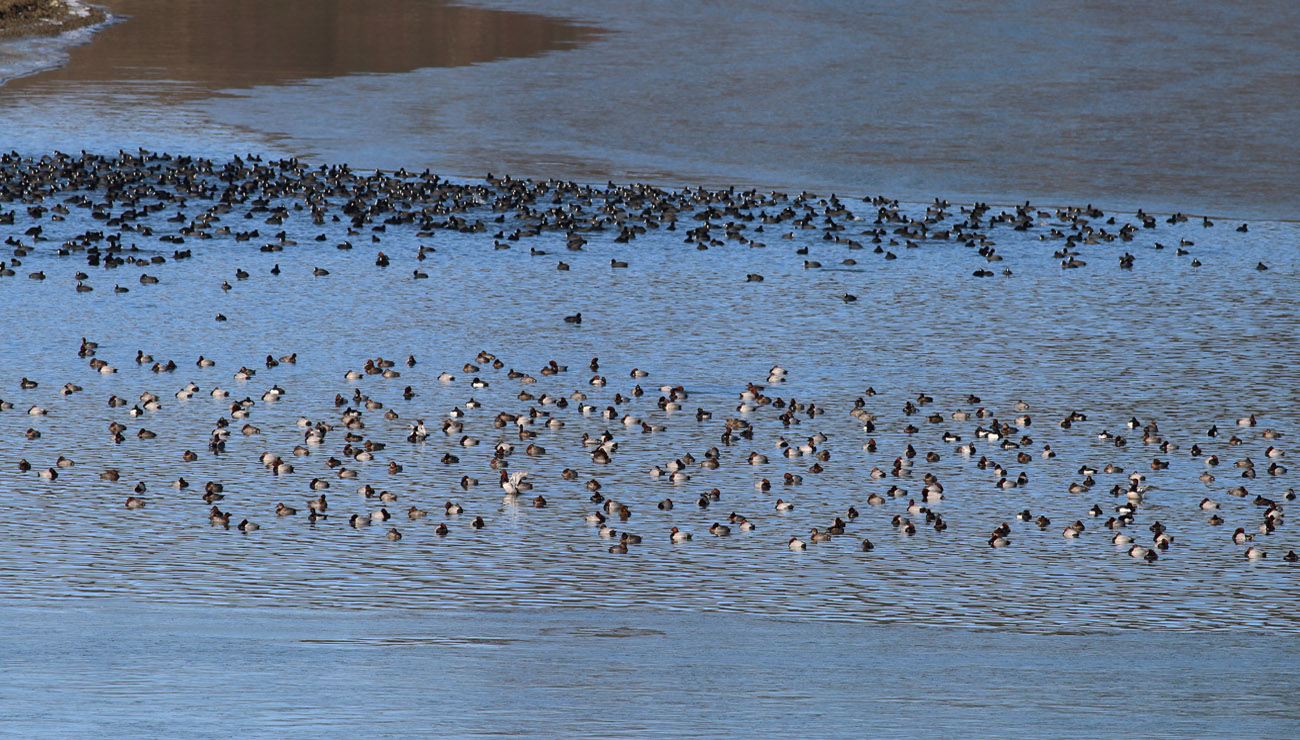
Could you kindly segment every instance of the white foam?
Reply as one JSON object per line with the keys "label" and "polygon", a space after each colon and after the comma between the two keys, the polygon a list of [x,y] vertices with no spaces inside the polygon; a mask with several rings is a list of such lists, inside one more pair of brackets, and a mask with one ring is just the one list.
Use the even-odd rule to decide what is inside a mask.
{"label": "white foam", "polygon": [[[68,30],[55,36],[39,36],[0,40],[0,86],[15,79],[58,68],[67,63],[69,50],[91,41],[95,33],[120,19],[108,15],[103,23]],[[67,7],[74,16],[84,18],[92,12],[91,6],[77,0],[68,0]]]}

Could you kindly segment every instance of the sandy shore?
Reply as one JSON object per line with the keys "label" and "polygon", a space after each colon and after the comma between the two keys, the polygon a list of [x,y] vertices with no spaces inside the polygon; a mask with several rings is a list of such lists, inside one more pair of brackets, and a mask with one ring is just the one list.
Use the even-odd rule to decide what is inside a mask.
{"label": "sandy shore", "polygon": [[106,18],[104,9],[72,0],[0,0],[0,38],[11,38],[25,36],[54,35],[70,30],[99,23]]}

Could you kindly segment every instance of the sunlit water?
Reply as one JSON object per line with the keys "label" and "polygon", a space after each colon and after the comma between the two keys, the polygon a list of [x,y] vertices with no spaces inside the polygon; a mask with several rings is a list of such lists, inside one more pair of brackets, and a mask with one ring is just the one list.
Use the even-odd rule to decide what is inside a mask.
{"label": "sunlit water", "polygon": [[[119,232],[60,194],[0,201],[14,275],[1,278],[0,414],[0,549],[6,731],[16,735],[223,736],[263,736],[448,735],[622,736],[819,734],[888,736],[1000,734],[1025,737],[1242,735],[1289,737],[1299,718],[1283,687],[1295,672],[1299,565],[1281,559],[1300,543],[1288,521],[1264,535],[1262,495],[1291,512],[1295,473],[1267,474],[1271,462],[1291,467],[1297,423],[1296,243],[1289,142],[1265,114],[1233,131],[1250,156],[1230,166],[1194,117],[1139,125],[1158,145],[1117,135],[1105,153],[1085,133],[1126,122],[1041,100],[1003,113],[1024,124],[984,129],[964,117],[946,134],[900,114],[918,79],[935,80],[934,102],[952,99],[946,77],[919,73],[811,110],[749,77],[774,58],[762,34],[698,43],[708,24],[666,22],[657,6],[561,20],[434,7],[428,20],[484,33],[448,37],[426,60],[421,43],[393,44],[410,71],[197,64],[198,78],[167,80],[187,44],[170,45],[163,66],[73,56],[64,72],[2,87],[6,144],[28,153],[162,146],[221,157],[251,149],[382,167],[687,182],[759,182],[790,190],[782,204],[713,215],[707,251],[685,237],[704,222],[690,204],[623,244],[610,226],[573,252],[560,232],[509,240],[525,220],[486,201],[461,215],[488,227],[479,233],[374,222],[316,224],[288,198],[282,224],[247,200],[211,224],[260,235],[163,242],[212,203],[168,201],[122,242],[163,263],[105,269],[56,250],[83,231]],[[925,219],[923,195],[991,197],[994,215],[1029,197],[1102,204],[1089,226],[1115,234],[1140,204],[1162,212],[1131,239],[1077,245],[1084,267],[1063,270],[1051,230],[1071,231],[1054,206],[1044,206],[1030,231],[984,227],[1001,262],[955,240],[909,240],[887,222],[876,253],[874,191],[914,197],[901,212]],[[821,56],[902,54],[890,33],[859,49],[839,35],[847,9],[831,4],[794,15],[755,5],[741,20],[789,28],[784,42]],[[1105,527],[1133,471],[1148,485],[1129,535],[1148,546],[1157,520],[1175,539],[1155,564],[1132,558]],[[583,483],[595,478],[632,516],[609,524],[646,539],[621,556],[582,517],[600,509]],[[358,435],[388,445],[366,463],[346,458],[337,395],[378,400]],[[749,382],[826,412],[786,426],[773,406],[737,410]],[[507,499],[488,463],[498,440],[516,443],[508,471],[529,471],[535,489]],[[699,57],[640,63],[669,36],[694,53],[720,47],[727,76],[698,75]],[[1033,439],[1014,451],[974,436],[991,418],[952,419],[981,407]],[[993,144],[979,131],[1005,131],[1020,139],[1082,130],[1077,149]],[[1262,91],[1288,86],[1293,70],[1262,42],[1254,53]],[[862,515],[843,534],[795,553],[786,546],[854,506]],[[219,456],[207,450],[214,424],[245,396],[255,402]],[[852,64],[821,64],[799,92],[829,101]],[[537,408],[537,456],[494,416]],[[882,105],[865,148],[842,124],[870,98]],[[596,465],[580,438],[609,430],[620,444],[610,465]],[[221,481],[231,528],[210,525],[202,485]],[[328,520],[305,521],[312,478],[330,480]],[[980,455],[1029,476],[1028,486],[1000,490]],[[400,378],[344,378],[378,356],[395,361]],[[336,426],[305,458],[299,416]],[[757,526],[716,538],[707,529],[734,510]],[[1135,416],[1178,447],[1162,453],[1125,424]],[[820,431],[829,460],[782,456]],[[84,336],[118,372],[101,375],[76,353]],[[906,509],[911,498],[942,514],[950,528],[939,533]],[[471,396],[482,403],[452,436],[437,431]],[[1080,465],[1123,467],[1076,494]],[[690,452],[689,482],[650,474]],[[346,520],[383,506],[395,519],[356,530]],[[663,384],[687,390],[680,412],[657,408]],[[727,418],[749,421],[754,437],[721,442]],[[1199,89],[1194,80],[1146,91],[1178,101]],[[757,226],[787,204],[812,220]],[[924,472],[944,483],[943,500],[921,502]],[[137,349],[179,366],[169,374],[135,363]],[[276,477],[258,459],[270,450],[297,468]],[[643,207],[596,197],[584,215]],[[919,452],[909,475],[889,473],[910,443]],[[1174,208],[1229,216],[1167,224]],[[1000,64],[996,54],[967,70],[985,84]],[[128,415],[144,391],[161,396],[161,409]],[[871,432],[849,413],[858,397],[877,418]],[[62,454],[76,462],[52,481],[37,476]],[[823,220],[831,187],[851,213]],[[988,547],[992,528],[1010,524],[1009,548]],[[1014,518],[1024,508],[1052,519],[1045,530]],[[940,45],[959,29],[942,25],[917,43]],[[384,504],[357,493],[365,484],[398,495]],[[1168,42],[1168,65],[1201,47]],[[463,370],[484,349],[505,364]],[[405,440],[417,419],[434,431],[423,443]],[[342,480],[324,462],[333,455],[359,476]],[[1206,496],[1220,503],[1220,527],[1198,505]],[[913,537],[890,526],[895,514],[918,524]],[[1230,59],[1252,42],[1220,38]],[[267,369],[264,358],[294,354],[298,362]],[[1164,148],[1197,154],[1173,168]],[[966,218],[956,201],[938,230]],[[694,534],[690,543],[669,543],[671,526]],[[1089,417],[1065,430],[1057,422],[1075,410]],[[702,510],[696,499],[716,487],[722,497]],[[1076,518],[1087,526],[1075,540],[1061,533]],[[201,390],[185,401],[173,395],[192,380]],[[143,47],[104,35],[123,55]],[[665,428],[645,434],[625,414]],[[698,466],[717,445],[719,468]],[[935,400],[905,416],[922,392]],[[541,375],[552,358],[569,370]],[[1256,540],[1233,544],[1239,526]]]}
{"label": "sunlit water", "polygon": [[[582,251],[567,250],[563,232],[509,240],[522,224],[488,201],[460,215],[501,230],[469,234],[408,224],[317,224],[287,201],[236,204],[209,227],[260,232],[256,239],[187,239],[193,258],[177,261],[159,237],[176,232],[200,204],[168,205],[140,222],[156,233],[123,232],[124,243],[145,266],[90,268],[89,293],[73,289],[84,258],[56,256],[58,245],[98,224],[75,205],[62,222],[16,209],[10,238],[32,246],[4,291],[5,315],[28,317],[7,331],[4,436],[10,442],[4,522],[24,556],[2,575],[14,592],[49,599],[125,594],[186,603],[317,603],[322,582],[332,586],[329,604],[427,608],[467,582],[480,606],[641,605],[764,612],[793,610],[809,618],[931,622],[1044,630],[1122,627],[1296,629],[1294,568],[1280,561],[1247,563],[1229,533],[1263,522],[1257,493],[1281,503],[1293,476],[1267,474],[1265,429],[1294,434],[1294,372],[1277,359],[1294,352],[1295,265],[1276,260],[1274,244],[1294,229],[1259,223],[1248,233],[1192,222],[1139,230],[1132,241],[1080,246],[1085,267],[1064,270],[1041,234],[1068,226],[1048,211],[1035,229],[990,228],[998,263],[957,242],[881,239],[896,260],[870,249],[875,209],[860,201],[841,217],[843,232],[747,222],[750,244],[714,238],[706,251],[682,240],[700,221],[690,209],[624,244],[613,229],[589,232]],[[1148,476],[1136,534],[1158,519],[1177,541],[1155,568],[1129,557],[1098,524],[1075,542],[1060,531],[1098,502],[1111,515],[1131,471]],[[394,513],[460,499],[467,509],[444,539],[430,532],[441,516],[401,524],[405,540],[389,544],[381,526],[354,532],[346,517],[380,508],[356,494],[366,484],[395,493]],[[648,540],[628,558],[611,558],[582,515],[597,509],[583,483],[594,477],[634,515],[622,528]],[[900,537],[889,521],[920,495],[926,471],[940,478],[950,530]],[[815,404],[824,414],[786,426],[774,405],[739,411],[740,393],[778,364],[788,372],[766,395]],[[345,457],[340,398],[357,407],[356,392],[380,403],[356,434],[387,446],[366,463]],[[1017,400],[1030,405],[1014,451],[974,435],[991,418],[952,419],[953,411],[982,409],[1009,423]],[[326,523],[273,516],[278,501],[302,508],[313,478],[329,479],[335,508]],[[263,527],[251,536],[210,526],[200,492],[208,479],[228,487],[222,507]],[[851,504],[865,514],[848,535],[796,556],[784,544],[845,514]],[[516,444],[507,472],[528,471],[535,491],[507,501],[488,464],[498,441]],[[1027,508],[1056,522],[1044,531],[1024,522],[1005,552],[986,547],[990,530]],[[513,425],[493,427],[498,412],[530,413],[542,454],[528,457]],[[338,426],[312,456],[291,456],[304,437],[299,417]],[[610,430],[620,445],[611,465],[596,465],[580,439]],[[713,539],[706,528],[735,510],[757,524],[756,532]],[[779,443],[799,447],[820,431],[831,459],[815,474],[811,454],[787,458]],[[1066,493],[1082,464],[1100,467],[1121,465],[1085,495]],[[995,472],[973,465],[982,455],[1030,478],[1026,487],[999,490]],[[137,406],[145,391],[160,395],[162,407],[136,418],[105,403],[114,394]],[[397,362],[400,378],[344,376],[378,356]],[[1164,454],[1125,425],[1133,416],[1179,447]],[[219,417],[232,420],[227,454],[208,454],[208,439]],[[695,455],[684,483],[650,473],[688,453]],[[116,373],[96,372],[76,352],[86,336]],[[690,394],[680,411],[660,411],[661,386],[680,386]],[[754,438],[720,444],[726,418],[746,419]],[[474,397],[461,433],[441,434],[441,420]],[[267,450],[296,464],[293,474],[272,476],[258,459]],[[1285,527],[1263,539],[1276,558],[1299,544]],[[910,444],[918,453],[913,469],[875,481]],[[1212,527],[1198,503],[1207,495],[1221,501],[1225,525]],[[180,368],[161,375],[134,360],[139,349]],[[35,477],[61,454],[77,462],[52,481]],[[482,349],[498,354],[504,367],[465,370]],[[849,414],[858,398],[877,418],[872,433]],[[142,480],[148,508],[128,512],[122,502]],[[910,492],[873,507],[865,499],[895,485]],[[247,419],[229,419],[230,403],[246,397],[254,402]],[[435,431],[425,442],[405,441],[417,419]],[[343,480],[324,462],[333,455],[359,474]],[[909,417],[902,407],[923,392],[936,399]],[[699,539],[682,547],[667,542],[671,525]],[[722,447],[716,471],[698,467],[712,446]],[[696,499],[715,487],[723,498],[701,511]],[[298,362],[267,369],[263,360],[293,353]],[[1132,438],[1125,448],[1097,437],[1105,430]],[[1075,410],[1089,417],[1066,430],[1056,423]],[[552,358],[571,369],[550,377],[539,372]],[[1243,458],[1257,460],[1257,479],[1241,479]],[[112,421],[127,424],[125,442],[109,440]],[[600,197],[585,202],[591,214],[616,204]],[[192,399],[174,396],[191,380],[200,388]],[[107,467],[122,471],[115,485],[98,479]],[[793,512],[773,511],[777,497],[796,502]],[[249,381],[233,378],[241,366],[259,369]],[[490,522],[480,533],[466,527],[475,515]],[[1137,253],[1131,271],[1117,265],[1123,253]],[[628,415],[664,428],[646,434]],[[466,474],[483,480],[466,491],[457,484]],[[969,458],[955,452],[961,441],[977,445]],[[1239,427],[1235,420],[1253,413],[1259,426]],[[1244,290],[1271,300],[1242,303]],[[1226,494],[1244,482],[1248,498]]]}

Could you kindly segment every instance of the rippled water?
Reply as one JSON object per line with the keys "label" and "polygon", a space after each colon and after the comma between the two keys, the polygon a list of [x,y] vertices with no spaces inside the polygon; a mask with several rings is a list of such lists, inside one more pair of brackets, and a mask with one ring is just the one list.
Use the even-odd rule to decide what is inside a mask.
{"label": "rippled water", "polygon": [[[1293,450],[1298,418],[1295,180],[1289,125],[1295,69],[1281,21],[1270,25],[1203,3],[1225,34],[1189,33],[1197,12],[1093,9],[930,16],[925,8],[603,5],[578,18],[540,1],[465,7],[426,3],[372,16],[340,2],[274,44],[306,50],[364,20],[393,42],[374,47],[361,34],[328,57],[220,54],[184,31],[242,3],[194,3],[168,15],[146,0],[119,0],[113,9],[136,17],[71,50],[65,68],[0,87],[0,134],[24,154],[165,147],[224,160],[247,150],[457,175],[456,186],[482,186],[457,215],[485,227],[475,232],[372,220],[352,225],[337,191],[316,224],[304,199],[250,196],[180,243],[167,241],[214,203],[167,180],[134,232],[90,213],[105,191],[9,192],[0,199],[0,235],[13,276],[0,277],[0,440],[0,614],[2,731],[22,735],[216,736],[495,735],[834,735],[1001,734],[1026,737],[1291,735],[1298,718],[1285,690],[1295,668],[1299,566],[1280,557],[1300,544],[1288,521],[1264,535],[1264,498],[1291,510]],[[789,194],[706,216],[691,191],[672,193],[673,217],[619,189],[497,205],[501,184],[468,179],[482,170],[594,180],[766,184]],[[1154,564],[1132,558],[1105,527],[1134,471],[1146,476],[1135,522],[1123,530],[1149,545],[1156,520],[1175,538]],[[1028,209],[1032,229],[987,222],[1023,200],[1101,204],[1074,250],[1085,265],[1063,270],[1063,236],[1085,228],[1054,205]],[[632,515],[609,524],[645,538],[621,556],[582,518],[599,509],[584,483],[593,478]],[[607,220],[573,251],[561,229],[528,236],[544,209],[575,206]],[[358,393],[379,403],[356,434],[387,446],[364,463],[345,455],[341,415]],[[89,266],[79,234],[116,234],[139,265]],[[825,412],[787,425],[775,405],[740,408],[749,383]],[[956,228],[976,196],[994,201],[977,244],[914,235]],[[528,471],[534,490],[506,498],[489,463],[498,440],[515,443],[508,471]],[[843,534],[795,553],[787,545],[854,506],[861,514]],[[248,534],[209,523],[205,482],[225,485],[221,509],[261,526]],[[242,397],[254,402],[219,455],[208,451],[210,433]],[[495,416],[536,410],[537,455]],[[329,519],[306,522],[311,479],[328,479]],[[609,465],[596,464],[581,438],[609,431],[620,444]],[[994,419],[1017,426],[1018,451],[975,436]],[[30,72],[66,49],[49,45],[0,62]],[[980,455],[1029,477],[1025,486],[1002,490]],[[400,377],[344,377],[378,356],[394,361]],[[300,417],[336,427],[306,457]],[[782,455],[821,432],[828,461]],[[734,511],[757,526],[721,538],[707,532]],[[77,353],[84,336],[117,372],[102,375]],[[1122,466],[1079,494],[1080,466]],[[864,194],[909,196],[886,221]],[[1251,562],[1230,535],[1240,526],[1269,557]],[[347,521],[384,505],[395,519],[356,530]],[[725,419],[750,423],[754,438],[722,443]],[[691,453],[687,482],[650,474]],[[912,498],[943,515],[945,532],[906,510]],[[1135,418],[1177,447],[1163,452],[1126,423]],[[687,391],[679,411],[660,410],[661,385]],[[943,500],[920,502],[925,472],[943,482]],[[269,450],[297,468],[277,477],[258,460]],[[234,38],[249,38],[258,16],[232,14]],[[467,410],[463,432],[439,432],[452,409]],[[145,391],[160,395],[161,408],[128,414]],[[76,462],[51,480],[37,475],[63,455]],[[1044,530],[1014,517],[1025,508],[1052,519]],[[1007,522],[1010,546],[989,548],[990,531]],[[363,484],[397,495],[391,504],[361,496]],[[857,399],[875,418],[873,431],[850,414]],[[1206,496],[1220,503],[1220,527],[1198,505]],[[931,195],[953,198],[941,217],[926,209]],[[433,430],[424,442],[406,440],[418,419]],[[895,514],[917,523],[914,537],[896,531]],[[155,373],[137,350],[178,369]],[[668,541],[672,526],[694,534],[687,544]],[[890,472],[911,444],[914,466]],[[394,198],[399,212],[435,205]],[[1135,208],[1159,211],[1143,229]],[[620,224],[646,229],[619,242]],[[718,469],[698,465],[716,445]],[[330,456],[358,475],[340,479]]]}
{"label": "rippled water", "polygon": [[[510,737],[785,736],[809,731],[828,737],[968,736],[996,726],[999,736],[1019,738],[1239,736],[1287,738],[1298,717],[1290,691],[1296,655],[1255,633],[1226,633],[1213,638],[1162,632],[1053,636],[1022,636],[911,625],[875,626],[806,623],[772,618],[562,610],[426,614],[421,618],[385,611],[304,614],[291,622],[272,609],[146,607],[113,603],[65,610],[61,621],[37,628],[45,616],[37,610],[8,610],[15,624],[0,637],[11,683],[0,688],[9,711],[1,726],[20,736],[44,735],[53,723],[77,735],[166,736],[182,725],[187,737],[318,737],[365,733],[370,736]],[[1247,690],[1224,685],[1229,676],[1246,676]],[[107,636],[88,645],[86,632]]]}
{"label": "rippled water", "polygon": [[[83,258],[56,256],[56,246],[93,225],[78,208],[60,222],[18,211],[9,235],[44,229],[4,293],[6,315],[31,317],[8,331],[3,429],[10,453],[5,538],[26,554],[0,577],[10,591],[45,600],[117,595],[189,603],[318,605],[324,583],[332,606],[455,607],[463,587],[483,606],[587,605],[795,612],[807,618],[926,622],[1043,631],[1122,627],[1295,629],[1296,569],[1279,556],[1300,544],[1286,526],[1258,541],[1274,559],[1248,563],[1229,533],[1264,521],[1256,493],[1281,503],[1293,476],[1266,474],[1264,428],[1295,434],[1293,371],[1276,360],[1294,352],[1295,266],[1274,258],[1286,225],[1164,224],[1140,230],[1132,241],[1080,246],[1085,267],[1062,270],[1047,232],[1068,227],[1051,212],[1033,229],[990,228],[1000,262],[990,263],[959,242],[881,239],[897,259],[822,238],[837,231],[772,224],[749,245],[717,239],[703,252],[682,238],[698,221],[690,210],[625,244],[611,230],[589,232],[584,250],[568,251],[562,232],[508,240],[521,224],[488,198],[462,217],[492,223],[501,234],[419,229],[415,224],[315,225],[304,209],[268,226],[268,206],[236,205],[211,225],[266,232],[243,243],[229,235],[185,242],[194,258],[177,262],[159,236],[177,231],[176,212],[192,219],[202,201],[167,206],[141,222],[156,234],[124,233],[136,259],[159,256],[164,263],[91,270],[92,293],[73,290]],[[1145,473],[1147,492],[1132,532],[1144,543],[1155,520],[1166,524],[1176,543],[1154,567],[1132,559],[1086,510],[1124,503],[1108,491],[1127,475],[1097,473],[1093,492],[1068,494],[1081,464]],[[597,509],[583,483],[593,477],[634,515],[622,528],[647,538],[629,557],[612,557],[583,515]],[[982,409],[1007,422],[1029,403],[1028,464],[974,434],[991,419],[952,420],[953,411]],[[789,372],[767,395],[815,404],[824,414],[786,426],[773,406],[738,411],[741,392],[778,364]],[[889,523],[920,495],[926,471],[939,476],[946,497],[932,505],[952,528],[903,537]],[[688,464],[689,482],[654,478],[651,469],[719,445],[726,418],[747,419],[754,436],[722,447],[717,471]],[[356,393],[379,402],[357,434],[388,446],[363,464],[344,456],[339,398],[357,407]],[[402,542],[385,541],[386,526],[354,531],[345,520],[380,508],[356,493],[363,484],[394,492]],[[302,508],[314,477],[332,481],[330,520],[314,524],[273,514],[278,501]],[[200,490],[209,479],[228,487],[222,508],[263,526],[250,535],[210,526]],[[795,555],[784,545],[852,507],[864,513],[844,537]],[[527,470],[535,490],[505,501],[489,463],[500,441],[516,443],[508,471]],[[206,452],[213,424],[244,396],[254,401],[250,418],[233,420],[227,454]],[[989,549],[989,531],[1026,508],[1055,522],[1045,530],[1017,522],[1009,550]],[[528,414],[545,454],[528,457],[513,425],[493,427],[497,413]],[[299,417],[339,426],[310,457],[290,455],[303,438]],[[837,218],[869,248],[875,210],[861,201]],[[611,465],[595,465],[581,438],[610,430],[620,446]],[[797,446],[824,433],[825,472],[810,472],[811,456],[782,457],[781,441]],[[136,402],[144,391],[161,395],[163,407],[134,418],[104,403],[111,394]],[[756,532],[712,538],[706,528],[735,510],[757,524]],[[974,464],[982,454],[1029,478],[1026,488],[997,489],[997,475]],[[399,378],[343,377],[377,356],[398,362]],[[1134,416],[1178,446],[1165,455],[1124,425]],[[431,532],[449,498],[466,506],[445,539]],[[118,371],[104,376],[76,354],[82,336]],[[689,394],[681,411],[659,411],[660,386],[683,386]],[[441,419],[474,397],[462,433],[440,434]],[[273,477],[258,460],[267,450],[295,463],[295,473]],[[914,468],[873,481],[911,444],[919,453]],[[879,393],[862,401],[877,418],[872,433],[849,413],[868,386]],[[131,512],[121,505],[138,480],[147,484],[147,509]],[[1206,495],[1222,502],[1225,525],[1212,527],[1198,504]],[[34,476],[61,454],[77,462],[50,482]],[[138,349],[180,369],[160,374],[134,361]],[[504,367],[464,370],[482,349],[498,354]],[[581,391],[594,411],[545,404]],[[1197,480],[1211,453],[1223,458],[1214,483]],[[1061,527],[1079,518],[1090,527],[1076,542],[1062,538]],[[873,508],[865,500],[895,485],[909,491]],[[428,441],[405,441],[416,419],[434,428]],[[977,454],[964,458],[943,431],[976,443]],[[324,463],[332,455],[359,474],[345,481]],[[1243,481],[1235,460],[1255,459],[1259,478]],[[935,399],[912,417],[902,407],[923,392]],[[696,535],[686,546],[667,542],[672,525]],[[628,414],[665,428],[650,434],[624,420]],[[723,498],[701,511],[696,499],[715,487]],[[435,513],[414,523],[402,515],[414,504]],[[268,369],[262,360],[292,353],[298,362]],[[572,369],[549,377],[539,371],[552,358]],[[126,441],[111,443],[107,425],[126,423]],[[1106,430],[1130,436],[1126,448],[1097,437]],[[1056,423],[1074,410],[1089,416],[1067,430]],[[174,397],[190,381],[201,390],[190,400]],[[794,512],[774,511],[777,497],[796,502]],[[116,484],[98,479],[107,467],[122,471]],[[1125,251],[1136,254],[1132,271],[1116,264]],[[477,488],[458,488],[464,474],[483,479]],[[992,278],[971,277],[984,264],[999,268]],[[240,367],[259,368],[249,381],[233,379]],[[278,401],[260,400],[273,385],[286,391]],[[1234,420],[1252,413],[1259,426],[1238,428]],[[481,533],[466,526],[475,515],[489,522]],[[771,456],[767,464],[749,465],[751,451]],[[214,385],[230,390],[230,400],[210,397]],[[194,486],[181,492],[170,485],[181,475]],[[603,419],[618,394],[631,398]],[[1250,497],[1226,494],[1244,482]],[[1242,302],[1244,290],[1270,300]],[[69,381],[85,390],[60,396]]]}

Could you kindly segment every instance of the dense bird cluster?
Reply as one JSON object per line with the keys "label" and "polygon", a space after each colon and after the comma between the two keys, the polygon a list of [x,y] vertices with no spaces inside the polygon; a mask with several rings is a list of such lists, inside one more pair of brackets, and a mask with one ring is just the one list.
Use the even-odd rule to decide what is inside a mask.
{"label": "dense bird cluster", "polygon": [[[780,367],[739,389],[734,402],[692,405],[690,390],[674,382],[651,384],[641,366],[610,374],[593,358],[578,379],[559,361],[528,361],[530,370],[517,370],[495,353],[482,351],[458,367],[441,368],[435,386],[404,383],[402,361],[373,357],[339,377],[331,415],[308,414],[320,399],[305,399],[292,447],[255,449],[255,440],[284,431],[259,425],[263,407],[293,405],[297,389],[279,380],[238,400],[210,380],[226,372],[242,391],[300,360],[274,349],[235,368],[219,367],[209,355],[182,361],[115,346],[116,360],[159,382],[186,366],[203,378],[166,389],[177,401],[142,387],[134,399],[112,394],[105,401],[114,415],[107,428],[67,442],[57,460],[16,460],[18,471],[54,482],[88,447],[101,459],[119,445],[148,443],[159,435],[139,424],[210,397],[222,413],[213,425],[179,422],[196,435],[174,461],[174,487],[212,526],[253,533],[263,517],[361,529],[380,524],[391,542],[406,536],[394,523],[401,519],[441,537],[487,529],[502,506],[574,512],[616,553],[630,553],[647,540],[697,548],[704,533],[717,538],[784,530],[779,542],[795,551],[850,537],[857,551],[872,552],[877,544],[859,534],[867,521],[886,522],[904,538],[981,531],[977,541],[998,549],[1053,532],[1070,541],[1099,539],[1149,563],[1190,537],[1220,537],[1250,559],[1264,558],[1262,542],[1282,526],[1291,489],[1270,496],[1247,491],[1256,473],[1284,480],[1282,430],[1257,428],[1254,416],[1240,418],[1230,435],[1210,425],[1203,439],[1168,439],[1154,420],[1128,419],[1124,433],[1100,429],[1080,410],[1044,417],[1026,402],[999,414],[974,394],[944,401],[918,392],[894,408],[882,407],[871,387],[855,398],[797,399],[780,392],[788,373]],[[961,244],[986,265],[1003,261],[994,241],[999,230],[1036,233],[1066,270],[1085,266],[1084,249],[1101,243],[1130,242],[1161,224],[1145,211],[1121,220],[1090,206],[1044,210],[1026,204],[999,210],[981,203],[959,208],[938,200],[915,215],[886,197],[864,198],[860,207],[833,196],[542,182],[493,177],[471,184],[405,172],[363,174],[344,166],[310,167],[294,159],[267,163],[254,156],[224,162],[143,152],[113,156],[55,154],[38,158],[0,155],[0,230],[13,253],[1,272],[12,277],[28,255],[79,258],[99,274],[136,273],[123,283],[167,289],[168,270],[206,239],[261,243],[261,252],[278,253],[305,239],[349,250],[364,242],[382,246],[393,230],[425,238],[444,230],[480,236],[498,250],[541,236],[530,255],[603,247],[629,250],[609,260],[610,270],[628,267],[632,242],[649,230],[675,231],[696,251],[727,247],[764,248],[766,239],[790,239],[806,270],[821,269],[805,244],[819,240],[886,259],[934,241]],[[1147,512],[1176,454],[1203,461],[1197,485],[1211,492],[1226,468],[1234,479],[1225,494],[1243,506],[1178,493],[1161,504],[1202,517],[1207,531],[1176,531]],[[254,458],[271,478],[295,481],[304,499],[275,501],[251,494],[232,507],[222,480],[185,477],[205,456]],[[33,422],[25,439],[41,439],[49,387],[66,397],[119,370],[86,338],[77,349],[87,377],[22,379],[12,384]],[[952,498],[1030,491],[1040,470],[1078,470],[1068,489],[1078,506],[1038,512],[1030,497],[998,499],[1006,515],[954,517],[943,505]],[[826,519],[802,519],[806,491],[831,470],[856,482],[850,505]],[[629,471],[624,444],[682,430],[694,447],[659,450],[660,463]],[[425,480],[395,491],[415,459],[456,471],[452,499],[432,500]],[[1113,459],[1066,459],[1032,431],[1047,426],[1054,441],[1092,435],[1115,451]],[[124,508],[146,511],[158,495],[114,466],[98,472],[105,485],[130,486]],[[425,395],[455,399],[433,421],[416,399]],[[696,533],[674,512],[684,501],[706,521]],[[395,259],[380,248],[362,261],[387,271]],[[644,480],[635,490],[610,491],[609,478]],[[77,291],[93,291],[90,272],[75,272]],[[1231,536],[1214,534],[1227,514],[1239,525]],[[753,490],[736,491],[736,471],[745,469]],[[239,266],[221,289],[251,277]],[[964,471],[960,491],[944,485],[955,471]],[[415,368],[415,347],[393,354]],[[401,401],[383,400],[369,386],[376,383]],[[1190,255],[1191,239],[1179,237],[1178,256]],[[1132,270],[1137,259],[1126,251],[1119,267]],[[422,244],[414,255],[417,264],[434,250]],[[562,318],[577,327],[584,319],[579,311]],[[1177,213],[1162,219],[1170,226],[1188,220]],[[349,510],[337,514],[341,490]],[[827,300],[857,301],[848,292]],[[973,275],[994,276],[983,264]],[[764,281],[753,271],[742,282]]]}
{"label": "dense bird cluster", "polygon": [[[820,240],[894,261],[899,251],[934,243],[960,244],[971,249],[978,264],[973,277],[993,277],[992,263],[1005,261],[994,240],[999,230],[1038,233],[1065,270],[1086,266],[1084,250],[1093,245],[1130,242],[1160,226],[1158,218],[1139,209],[1131,218],[1118,218],[1091,206],[1042,209],[1027,203],[998,210],[983,202],[956,208],[940,199],[916,212],[885,196],[862,198],[860,207],[834,196],[696,188],[670,190],[641,184],[598,187],[564,181],[538,181],[489,176],[482,182],[453,182],[427,172],[357,172],[344,165],[312,167],[296,159],[264,162],[255,155],[223,162],[142,151],[114,156],[57,153],[36,158],[0,153],[0,204],[17,204],[12,210],[0,210],[0,224],[18,228],[5,239],[15,254],[0,275],[14,276],[22,258],[77,208],[101,226],[62,236],[55,250],[59,256],[83,255],[90,268],[138,267],[140,284],[155,284],[159,278],[144,271],[167,263],[167,255],[137,256],[140,240],[173,245],[171,260],[187,259],[193,252],[178,245],[211,238],[262,242],[261,251],[275,252],[297,243],[288,236],[285,224],[307,220],[315,229],[346,223],[346,234],[336,248],[352,249],[357,238],[380,244],[388,229],[408,229],[423,237],[442,231],[489,235],[496,249],[508,249],[521,240],[547,235],[561,235],[565,250],[581,250],[598,236],[620,246],[651,230],[680,231],[684,242],[701,251],[730,244],[760,249],[773,239]],[[1138,257],[1128,251],[1118,258],[1120,268],[1133,269]],[[76,272],[77,290],[90,291],[89,272]],[[1176,252],[1188,256],[1194,240],[1180,236]],[[1169,226],[1185,223],[1190,217],[1180,213],[1162,218]],[[333,240],[329,228],[311,237],[320,243]],[[744,282],[763,282],[761,273],[745,273]],[[818,259],[804,259],[807,270],[825,266]],[[628,267],[628,260],[613,257],[610,268]],[[391,257],[380,251],[375,264],[386,267]],[[857,257],[845,257],[840,266],[857,265]],[[529,253],[544,257],[548,251],[532,246]],[[1203,228],[1215,226],[1210,217],[1200,217]],[[1154,240],[1150,248],[1163,251],[1166,245]],[[808,256],[808,245],[794,251]],[[28,276],[46,279],[42,270]],[[857,296],[837,296],[848,303]]]}

